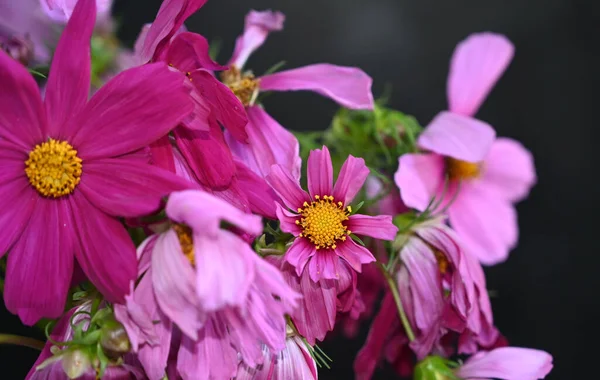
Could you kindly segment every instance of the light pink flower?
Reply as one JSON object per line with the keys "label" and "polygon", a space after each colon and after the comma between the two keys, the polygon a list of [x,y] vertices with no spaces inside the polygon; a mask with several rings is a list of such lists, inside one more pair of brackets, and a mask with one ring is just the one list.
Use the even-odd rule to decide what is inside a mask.
{"label": "light pink flower", "polygon": [[187,188],[187,183],[176,176],[149,165],[143,149],[152,141],[167,133],[191,111],[188,92],[176,75],[163,64],[154,64],[125,71],[109,82],[88,101],[90,81],[90,40],[95,18],[95,3],[91,0],[80,0],[57,46],[47,85],[45,100],[41,99],[37,85],[25,68],[0,51],[0,160],[3,168],[1,192],[2,206],[0,252],[9,252],[8,256],[4,296],[7,309],[19,315],[24,324],[31,325],[42,317],[55,318],[62,314],[76,259],[87,276],[110,302],[122,301],[136,273],[135,247],[118,217],[134,217],[148,214],[158,209],[162,198],[172,191]]}
{"label": "light pink flower", "polygon": [[318,380],[317,367],[315,361],[308,351],[305,344],[300,337],[293,335],[286,338],[286,346],[282,351],[275,355],[270,353],[268,349],[264,348],[264,362],[258,369],[250,368],[242,363],[240,365],[235,380],[286,380],[290,379],[299,380]]}
{"label": "light pink flower", "polygon": [[222,74],[222,79],[242,101],[246,107],[249,120],[246,130],[248,134],[248,145],[230,138],[227,140],[234,154],[258,174],[262,176],[269,174],[272,165],[280,164],[296,178],[300,176],[299,146],[295,137],[272,118],[260,107],[253,104],[260,91],[289,91],[306,90],[315,92],[332,99],[344,107],[355,109],[372,109],[374,105],[371,89],[372,79],[360,69],[326,64],[316,64],[266,75],[257,78],[249,72],[244,72],[244,65],[251,54],[262,45],[270,32],[282,30],[285,17],[282,13],[269,11],[252,11],[246,16],[244,34],[237,39],[233,55],[229,62],[230,69]]}
{"label": "light pink flower", "polygon": [[355,272],[361,272],[362,265],[376,260],[369,250],[353,241],[350,237],[351,233],[373,237],[378,239],[391,240],[395,237],[397,230],[388,215],[372,216],[352,214],[350,204],[363,185],[369,173],[363,159],[349,156],[342,167],[334,187],[333,182],[333,171],[331,159],[328,149],[324,146],[322,150],[312,150],[308,160],[308,193],[302,190],[297,179],[281,165],[273,165],[271,173],[265,178],[279,196],[285,206],[277,205],[277,212],[281,230],[293,234],[296,238],[285,254],[285,260],[295,267],[297,275],[301,276],[306,267],[314,283],[322,279],[338,279],[340,260],[345,261]]}
{"label": "light pink flower", "polygon": [[465,380],[476,379],[480,380],[489,379],[514,380],[533,380],[542,379],[546,377],[553,367],[551,355],[543,351],[525,348],[509,347],[501,347],[488,352],[479,352],[471,357],[459,368],[455,372],[458,377]]}
{"label": "light pink flower", "polygon": [[506,138],[495,139],[494,129],[484,122],[473,118],[479,107],[509,63],[513,55],[513,45],[503,36],[490,33],[474,34],[458,45],[453,56],[448,81],[448,94],[449,110],[439,113],[422,133],[418,141],[419,146],[430,153],[422,154],[408,154],[401,157],[395,178],[405,204],[420,211],[425,210],[433,197],[440,198],[443,193],[445,178],[450,178],[442,205],[447,205],[453,200],[448,209],[450,225],[458,232],[467,248],[484,264],[494,264],[505,260],[510,250],[516,245],[518,237],[517,218],[513,203],[525,198],[536,180],[532,156],[519,142]]}
{"label": "light pink flower", "polygon": [[[263,228],[260,217],[247,214],[224,201],[200,191],[172,193],[166,207],[167,216],[176,224],[166,232],[151,238],[140,249],[140,253],[146,252],[151,258],[141,257],[140,270],[148,268],[132,295],[128,296],[126,306],[115,306],[116,316],[126,327],[134,349],[139,351],[139,358],[150,379],[160,379],[165,374],[169,350],[177,349],[176,371],[185,379],[208,378],[229,378],[235,374],[238,362],[237,355],[250,367],[255,367],[263,361],[262,344],[277,353],[285,347],[286,325],[285,314],[292,312],[298,295],[289,288],[278,270],[258,256],[246,242],[232,232],[220,228],[221,222],[227,222],[244,232],[257,236]],[[182,334],[178,343],[177,335],[179,330]],[[157,325],[151,321],[161,321]]]}
{"label": "light pink flower", "polygon": [[[46,16],[55,21],[62,22],[67,22],[71,16],[73,12],[78,0],[37,0],[39,3]],[[98,18],[103,18],[108,16],[110,12],[112,4],[112,0],[95,0],[97,9]]]}

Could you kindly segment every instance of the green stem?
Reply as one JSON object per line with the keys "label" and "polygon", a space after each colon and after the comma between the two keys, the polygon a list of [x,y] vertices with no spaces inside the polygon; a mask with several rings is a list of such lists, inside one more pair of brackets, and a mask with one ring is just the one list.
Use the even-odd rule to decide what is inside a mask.
{"label": "green stem", "polygon": [[382,263],[378,261],[376,263],[378,267],[384,276],[388,284],[393,297],[403,326],[408,337],[410,342],[414,341],[415,337],[403,307],[397,287],[395,282],[393,278]]}
{"label": "green stem", "polygon": [[36,339],[9,334],[0,334],[0,344],[10,344],[23,346],[39,350],[43,350],[45,343]]}

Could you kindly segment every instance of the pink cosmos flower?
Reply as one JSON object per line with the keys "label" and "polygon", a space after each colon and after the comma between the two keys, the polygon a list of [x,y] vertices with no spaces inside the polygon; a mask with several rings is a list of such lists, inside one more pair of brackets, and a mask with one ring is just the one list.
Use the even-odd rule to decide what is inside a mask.
{"label": "pink cosmos flower", "polygon": [[271,173],[265,178],[279,196],[285,206],[277,205],[277,213],[281,230],[292,234],[296,237],[285,255],[285,260],[295,267],[297,275],[301,276],[306,266],[312,280],[316,282],[322,279],[339,279],[339,271],[340,259],[347,263],[354,271],[361,272],[361,265],[376,261],[369,250],[357,244],[348,236],[352,233],[385,240],[393,240],[397,232],[390,215],[372,216],[352,214],[350,204],[363,185],[369,173],[363,159],[349,156],[343,165],[335,185],[333,185],[333,171],[330,153],[324,145],[322,150],[312,150],[308,160],[308,193],[302,190],[297,179],[281,165],[273,165]]}
{"label": "pink cosmos flower", "polygon": [[57,47],[50,73],[44,102],[40,96],[38,86],[25,68],[0,51],[0,161],[3,168],[1,192],[2,206],[0,252],[8,254],[4,298],[8,310],[18,315],[25,324],[31,325],[42,317],[55,318],[62,314],[76,259],[82,270],[110,302],[121,301],[136,273],[135,247],[126,230],[117,218],[146,215],[158,209],[162,197],[174,190],[187,188],[186,182],[171,174],[148,165],[144,149],[149,143],[166,134],[191,111],[188,93],[176,74],[170,72],[164,64],[155,64],[126,71],[114,78],[87,101],[90,83],[90,40],[95,18],[95,3],[91,0],[81,0],[76,7]]}
{"label": "pink cosmos flower", "polygon": [[[60,22],[67,22],[71,16],[73,12],[78,0],[37,0],[39,3],[46,16],[55,21]],[[97,15],[99,19],[102,19],[109,16],[112,4],[112,0],[95,0],[96,2]]]}
{"label": "pink cosmos flower", "polygon": [[[140,258],[140,272],[145,273],[132,295],[128,296],[126,305],[116,305],[115,312],[118,320],[124,324],[133,346],[150,379],[161,379],[167,371],[175,371],[185,379],[230,378],[236,374],[239,356],[247,366],[254,368],[263,362],[263,345],[275,354],[285,348],[286,328],[285,314],[291,313],[298,297],[287,285],[278,270],[258,256],[243,239],[231,232],[220,228],[221,222],[228,222],[241,231],[256,236],[263,230],[260,217],[247,214],[222,200],[200,191],[185,191],[171,194],[166,207],[167,215],[175,224],[165,232],[150,238],[139,249],[139,253],[148,252]],[[167,368],[169,355],[175,356],[171,369]]]}
{"label": "pink cosmos flower", "polygon": [[286,91],[309,90],[330,98],[345,107],[353,109],[372,109],[374,105],[371,89],[372,79],[360,69],[326,64],[316,64],[266,75],[257,78],[250,72],[244,72],[244,65],[251,54],[263,44],[270,32],[282,30],[285,17],[281,12],[264,11],[262,12],[252,11],[246,16],[244,34],[237,39],[233,55],[229,62],[229,70],[222,73],[222,80],[238,97],[246,107],[249,121],[246,130],[248,137],[248,144],[237,141],[226,134],[228,142],[234,155],[240,159],[250,168],[263,177],[269,174],[272,165],[279,164],[295,178],[299,178],[300,172],[299,143],[294,136],[266,113],[264,109],[254,104],[258,93],[262,91]]}
{"label": "pink cosmos flower", "polygon": [[[403,328],[399,322],[398,313],[391,294],[387,294],[371,327],[370,334],[355,363],[356,370],[365,378],[369,378],[381,357],[386,356],[388,361],[406,365],[406,352],[393,346],[400,344],[409,346],[419,360],[434,352],[450,355],[456,350],[444,346],[443,339],[451,334],[456,337],[460,334],[458,353],[474,353],[481,346],[488,347],[494,344],[498,338],[498,332],[493,326],[491,307],[485,286],[485,280],[480,264],[463,249],[457,236],[439,219],[432,219],[416,226],[398,254],[403,264],[397,274],[398,291],[415,339],[410,343]],[[399,331],[390,330],[391,320]]]}
{"label": "pink cosmos flower", "polygon": [[286,340],[286,346],[279,354],[275,355],[271,354],[268,349],[264,348],[264,360],[263,365],[255,369],[248,367],[241,362],[235,380],[286,380],[290,379],[301,380],[318,380],[317,366],[314,359],[309,353],[305,344],[299,336],[291,334]]}
{"label": "pink cosmos flower", "polygon": [[474,355],[465,362],[455,373],[459,378],[467,380],[474,379],[529,380],[543,379],[548,375],[552,368],[552,356],[543,351],[525,348],[509,347],[501,347],[488,352],[480,352]]}
{"label": "pink cosmos flower", "polygon": [[465,245],[482,263],[491,265],[505,260],[511,248],[516,245],[518,236],[517,218],[513,203],[525,198],[536,180],[532,156],[519,142],[506,138],[496,138],[493,128],[484,122],[473,118],[479,107],[513,57],[514,46],[503,36],[490,33],[482,33],[471,36],[457,46],[452,59],[448,81],[448,93],[449,111],[444,111],[437,115],[419,137],[418,145],[430,153],[402,155],[395,178],[405,205],[421,211],[425,210],[433,197],[440,198],[443,193],[445,178],[449,179],[443,204],[448,206],[449,222],[461,237]]}

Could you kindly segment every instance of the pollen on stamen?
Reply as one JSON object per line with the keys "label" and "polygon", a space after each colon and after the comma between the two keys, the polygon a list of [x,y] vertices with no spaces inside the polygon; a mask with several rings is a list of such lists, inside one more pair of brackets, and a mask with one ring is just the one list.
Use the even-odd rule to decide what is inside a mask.
{"label": "pollen on stamen", "polygon": [[298,210],[300,219],[296,220],[296,224],[302,227],[302,231],[299,236],[306,238],[314,245],[316,250],[323,249],[337,249],[337,241],[345,241],[347,234],[347,228],[344,223],[349,219],[349,214],[343,206],[343,202],[335,202],[333,196],[326,195],[320,196],[316,195],[310,203],[304,201],[303,207]]}

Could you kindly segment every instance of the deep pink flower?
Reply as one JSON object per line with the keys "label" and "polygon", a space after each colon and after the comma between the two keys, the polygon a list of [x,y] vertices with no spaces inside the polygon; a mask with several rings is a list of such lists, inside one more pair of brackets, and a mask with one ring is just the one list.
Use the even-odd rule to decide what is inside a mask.
{"label": "deep pink flower", "polygon": [[[136,43],[136,52],[140,62],[163,61],[175,70],[181,73],[181,78],[191,89],[195,107],[193,113],[184,121],[183,125],[173,131],[174,143],[197,181],[203,187],[218,192],[227,191],[237,193],[237,171],[230,151],[224,140],[220,124],[227,128],[235,139],[245,142],[247,138],[245,127],[248,120],[243,106],[230,89],[215,78],[212,72],[227,69],[212,60],[209,55],[209,45],[205,38],[198,34],[187,32],[183,28],[183,22],[204,4],[207,0],[164,0],[153,23],[143,29]],[[152,145],[152,153],[156,165],[174,171],[172,143],[167,136]]]}
{"label": "deep pink flower", "polygon": [[371,89],[372,79],[360,69],[326,64],[316,64],[266,75],[257,78],[249,72],[244,72],[244,65],[251,54],[264,43],[269,32],[282,30],[285,17],[282,13],[269,11],[252,11],[246,16],[244,34],[237,39],[233,55],[229,62],[229,70],[222,73],[222,79],[240,99],[246,107],[249,121],[246,130],[248,137],[248,145],[228,137],[228,142],[234,154],[258,174],[262,176],[269,174],[272,165],[280,163],[295,179],[300,176],[299,144],[295,137],[267,114],[264,109],[254,104],[257,94],[262,91],[286,91],[309,90],[330,98],[345,107],[353,109],[372,109],[374,105]]}
{"label": "deep pink flower", "polygon": [[87,101],[90,83],[90,40],[95,18],[95,3],[91,0],[80,0],[58,44],[50,72],[45,99],[41,99],[37,85],[25,68],[0,51],[0,160],[3,168],[1,192],[3,214],[0,223],[3,233],[0,242],[0,253],[9,252],[4,297],[8,310],[19,315],[23,323],[31,325],[42,317],[58,317],[63,310],[73,270],[75,258],[87,276],[110,302],[121,301],[136,273],[135,247],[126,230],[117,218],[146,215],[159,208],[162,196],[187,186],[186,182],[171,174],[148,165],[143,149],[152,141],[164,135],[192,110],[187,91],[176,74],[170,72],[164,64],[155,64],[126,71],[114,78]]}
{"label": "deep pink flower", "polygon": [[476,379],[480,380],[489,379],[514,380],[535,380],[545,378],[552,369],[552,356],[546,352],[527,348],[507,347],[501,347],[488,352],[480,352],[474,355],[470,358],[459,368],[455,372],[458,377],[465,380]]}
{"label": "deep pink flower", "polygon": [[[275,353],[285,348],[286,324],[285,315],[292,312],[298,295],[290,289],[277,269],[260,258],[243,239],[231,232],[220,228],[221,222],[226,222],[251,235],[258,235],[262,229],[261,217],[247,214],[222,200],[200,191],[172,193],[166,207],[167,216],[176,224],[164,233],[150,238],[139,250],[148,254],[150,258],[141,257],[140,270],[148,268],[132,295],[127,297],[127,306],[115,306],[116,317],[125,325],[135,351],[139,350],[139,359],[151,379],[160,379],[164,375],[170,350],[177,350],[176,370],[184,378],[228,378],[234,376],[237,369],[238,355],[250,367],[255,367],[263,361],[262,344]],[[177,331],[181,331],[181,337],[177,339]]]}
{"label": "deep pink flower", "polygon": [[352,214],[350,204],[363,185],[369,173],[363,159],[349,156],[342,167],[335,185],[333,185],[333,170],[329,150],[324,146],[322,150],[312,150],[308,160],[308,187],[310,195],[302,190],[297,179],[281,165],[273,165],[271,172],[266,178],[268,182],[280,197],[285,207],[277,205],[277,213],[282,231],[293,234],[296,238],[285,255],[285,260],[295,267],[297,275],[301,276],[306,266],[312,280],[316,282],[322,279],[339,279],[339,259],[344,260],[355,272],[361,272],[361,265],[376,261],[369,250],[353,241],[350,237],[351,233],[373,237],[378,239],[391,240],[395,237],[397,230],[388,215],[372,216]]}
{"label": "deep pink flower", "polygon": [[488,33],[482,33],[471,36],[457,46],[452,60],[448,82],[448,94],[449,110],[439,113],[419,137],[418,144],[430,154],[408,154],[401,157],[395,178],[405,204],[420,211],[425,210],[433,197],[440,198],[443,192],[445,177],[450,178],[443,205],[453,200],[448,209],[450,223],[461,237],[465,245],[483,264],[494,264],[505,260],[511,248],[516,245],[518,237],[517,218],[513,203],[525,198],[536,179],[532,156],[519,142],[506,138],[495,139],[494,129],[484,122],[473,118],[479,107],[509,63],[513,55],[513,46],[504,36]]}
{"label": "deep pink flower", "polygon": [[[37,0],[39,3],[46,16],[55,21],[62,22],[67,22],[71,16],[73,12],[78,0]],[[106,17],[110,14],[112,4],[112,0],[96,0],[97,13],[98,19]]]}
{"label": "deep pink flower", "polygon": [[235,380],[286,380],[290,379],[299,380],[318,380],[317,366],[314,359],[310,354],[301,338],[295,335],[291,335],[286,340],[286,347],[276,355],[270,353],[268,349],[264,348],[264,363],[258,368],[250,368],[242,363],[240,365]]}

